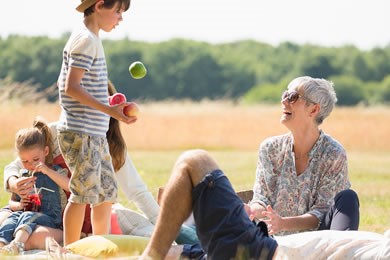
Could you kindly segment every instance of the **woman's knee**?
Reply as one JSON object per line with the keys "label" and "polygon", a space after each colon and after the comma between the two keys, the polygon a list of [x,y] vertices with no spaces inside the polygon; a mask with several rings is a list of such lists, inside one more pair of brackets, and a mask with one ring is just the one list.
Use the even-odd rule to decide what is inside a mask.
{"label": "woman's knee", "polygon": [[347,203],[356,203],[356,204],[359,208],[359,199],[357,194],[354,190],[350,189],[346,189],[338,193],[335,198],[336,203],[341,200]]}

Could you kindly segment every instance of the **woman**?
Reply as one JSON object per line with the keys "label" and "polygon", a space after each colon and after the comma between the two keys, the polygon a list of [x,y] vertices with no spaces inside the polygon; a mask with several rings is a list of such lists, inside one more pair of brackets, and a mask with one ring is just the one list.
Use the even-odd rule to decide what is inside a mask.
{"label": "woman", "polygon": [[357,230],[359,223],[359,203],[356,193],[351,190],[348,175],[346,152],[340,143],[330,136],[324,133],[319,127],[332,110],[337,100],[336,95],[331,82],[324,79],[313,78],[306,76],[292,80],[283,94],[281,101],[283,112],[280,122],[291,131],[286,134],[269,138],[260,145],[253,200],[249,203],[253,218],[264,220],[268,225],[269,233],[278,235],[295,233],[301,231],[322,229],[345,230]]}

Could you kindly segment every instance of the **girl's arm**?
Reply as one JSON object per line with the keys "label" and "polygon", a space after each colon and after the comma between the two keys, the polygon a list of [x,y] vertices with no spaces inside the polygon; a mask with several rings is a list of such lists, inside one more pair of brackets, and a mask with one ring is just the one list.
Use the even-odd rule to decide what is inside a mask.
{"label": "girl's arm", "polygon": [[123,103],[119,105],[111,106],[102,103],[91,95],[84,89],[79,85],[86,70],[80,68],[74,67],[70,67],[67,76],[65,83],[65,93],[74,99],[85,105],[105,113],[118,120],[123,122],[127,124],[133,123],[138,119],[135,117],[129,117],[123,114],[123,110],[127,103]]}
{"label": "girl's arm", "polygon": [[45,174],[55,182],[58,186],[64,190],[69,192],[69,183],[68,170],[64,168],[62,168],[58,171],[65,171],[63,172],[59,172],[55,170],[50,168],[46,165],[44,163],[40,162],[35,168],[36,172],[41,172],[44,174]]}

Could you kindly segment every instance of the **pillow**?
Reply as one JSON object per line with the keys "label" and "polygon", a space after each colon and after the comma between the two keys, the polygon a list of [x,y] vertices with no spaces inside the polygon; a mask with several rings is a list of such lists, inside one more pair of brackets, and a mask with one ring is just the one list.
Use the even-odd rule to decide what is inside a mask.
{"label": "pillow", "polygon": [[118,249],[117,256],[132,256],[141,255],[144,250],[148,244],[150,240],[150,238],[149,237],[145,237],[129,235],[104,235],[104,237],[117,245]]}
{"label": "pillow", "polygon": [[[116,220],[118,224],[121,233],[127,235],[141,236],[146,237],[150,237],[153,231],[154,226],[145,216],[140,214],[137,212],[130,209],[124,207],[116,202],[113,207],[112,213],[116,213]],[[111,224],[115,231],[115,221],[112,221]]]}
{"label": "pillow", "polygon": [[115,213],[111,213],[111,221],[110,230],[110,234],[114,234],[119,235],[123,234],[119,224],[118,221],[117,214]]}
{"label": "pillow", "polygon": [[94,258],[101,257],[106,257],[115,256],[118,252],[118,246],[114,243],[107,239],[102,236],[91,236],[79,240],[66,246],[66,249],[73,253],[85,256]]}
{"label": "pillow", "polygon": [[149,242],[149,238],[127,235],[94,235],[79,240],[73,243],[66,246],[66,249],[75,254],[95,258],[101,258],[119,256],[137,256],[141,255],[144,250]]}

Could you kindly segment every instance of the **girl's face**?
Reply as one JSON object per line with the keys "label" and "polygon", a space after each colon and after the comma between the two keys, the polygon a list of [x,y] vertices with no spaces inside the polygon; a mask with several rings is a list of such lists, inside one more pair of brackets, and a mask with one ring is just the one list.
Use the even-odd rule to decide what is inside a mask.
{"label": "girl's face", "polygon": [[41,163],[45,163],[45,159],[49,152],[49,148],[47,145],[46,147],[42,149],[42,148],[38,146],[34,146],[34,147],[22,150],[18,152],[19,157],[25,169],[30,170],[28,171],[33,171],[38,163],[41,162]]}

